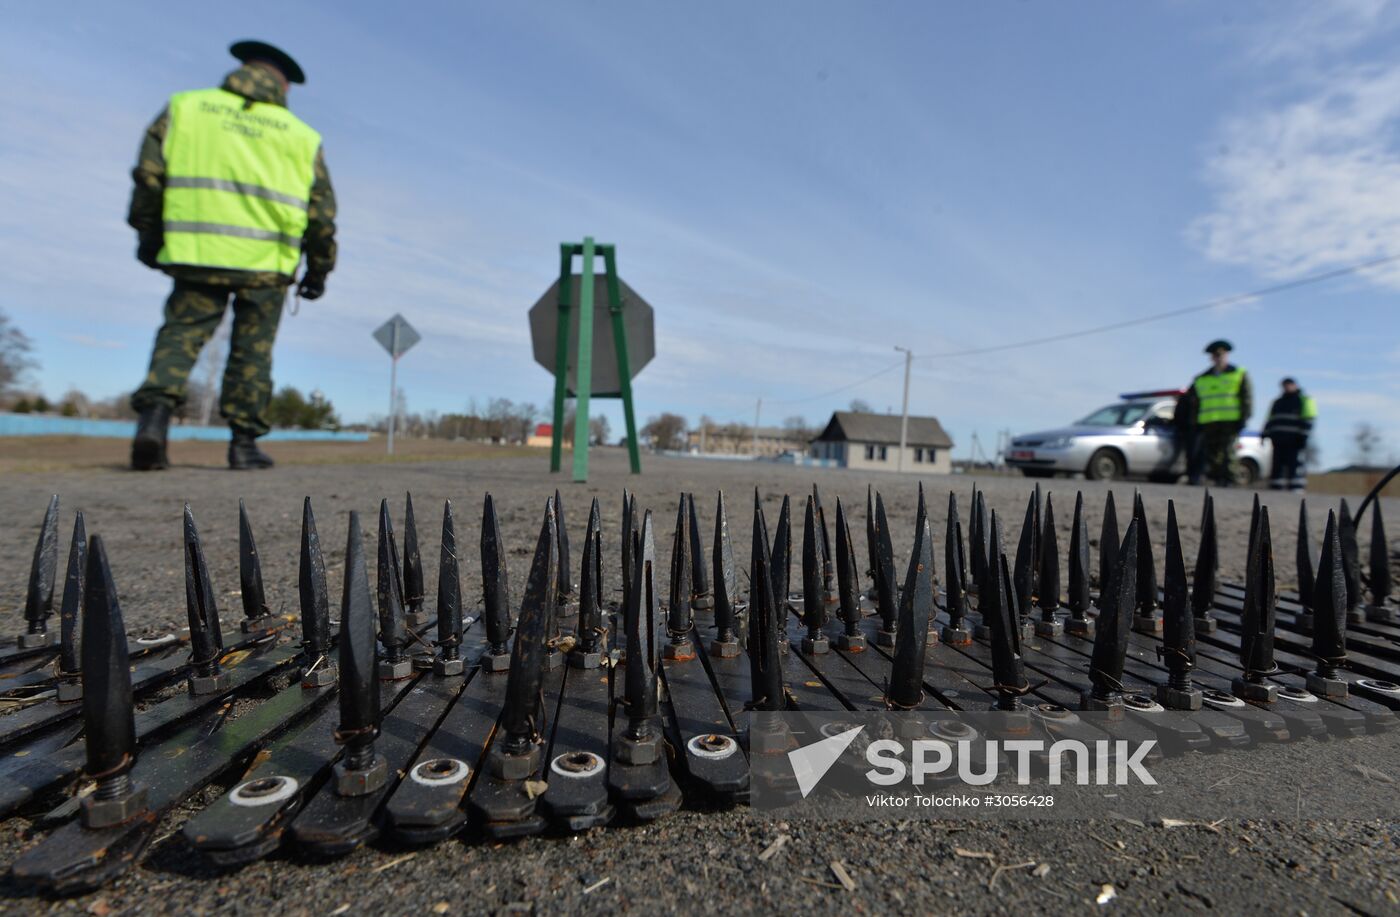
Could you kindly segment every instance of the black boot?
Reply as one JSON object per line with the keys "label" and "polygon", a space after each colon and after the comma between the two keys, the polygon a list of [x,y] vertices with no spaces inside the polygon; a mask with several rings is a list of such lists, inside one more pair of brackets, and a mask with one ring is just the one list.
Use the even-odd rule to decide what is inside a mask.
{"label": "black boot", "polygon": [[230,468],[236,470],[253,470],[271,468],[274,464],[273,459],[259,449],[256,442],[256,437],[246,434],[234,433],[228,452],[228,463]]}
{"label": "black boot", "polygon": [[167,450],[168,429],[172,411],[168,405],[158,404],[141,410],[131,452],[131,469],[140,471],[168,469],[169,465]]}

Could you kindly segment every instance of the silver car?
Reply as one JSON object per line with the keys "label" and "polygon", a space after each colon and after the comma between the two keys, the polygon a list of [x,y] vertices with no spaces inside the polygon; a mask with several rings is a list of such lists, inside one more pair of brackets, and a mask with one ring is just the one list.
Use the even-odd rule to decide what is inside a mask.
{"label": "silver car", "polygon": [[[1090,480],[1108,480],[1135,476],[1161,482],[1173,482],[1186,471],[1186,452],[1178,447],[1171,420],[1180,389],[1124,394],[1121,402],[1106,406],[1067,427],[1013,437],[1005,456],[1007,463],[1029,477],[1051,477],[1057,474],[1083,473]],[[1272,446],[1255,431],[1245,430],[1237,441],[1238,483],[1247,485],[1256,481],[1270,468]]]}

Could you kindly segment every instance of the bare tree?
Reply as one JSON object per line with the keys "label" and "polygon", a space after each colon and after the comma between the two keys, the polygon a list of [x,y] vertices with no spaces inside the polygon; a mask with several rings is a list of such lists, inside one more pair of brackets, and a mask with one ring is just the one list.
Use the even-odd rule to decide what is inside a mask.
{"label": "bare tree", "polygon": [[646,425],[640,430],[640,435],[648,439],[653,450],[662,451],[673,451],[683,447],[686,428],[686,419],[676,414],[667,412],[649,418]]}
{"label": "bare tree", "polygon": [[0,310],[0,395],[6,394],[18,386],[27,371],[36,365],[30,355],[32,344],[30,338],[12,324],[4,312]]}
{"label": "bare tree", "polygon": [[1363,422],[1356,425],[1353,436],[1353,451],[1357,464],[1368,467],[1374,465],[1382,447],[1382,436],[1378,429],[1369,422]]}
{"label": "bare tree", "polygon": [[857,413],[872,413],[873,409],[867,401],[858,398],[853,400],[849,403],[848,410]]}
{"label": "bare tree", "polygon": [[606,416],[599,415],[590,418],[589,431],[590,441],[592,445],[606,445],[610,434],[610,424]]}

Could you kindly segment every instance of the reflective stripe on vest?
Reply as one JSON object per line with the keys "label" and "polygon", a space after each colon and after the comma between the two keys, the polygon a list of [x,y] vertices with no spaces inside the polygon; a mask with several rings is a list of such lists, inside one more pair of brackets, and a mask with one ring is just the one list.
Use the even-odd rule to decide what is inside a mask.
{"label": "reflective stripe on vest", "polygon": [[170,121],[164,145],[167,173],[163,203],[164,245],[157,259],[160,263],[294,275],[301,253],[301,240],[305,233],[315,160],[320,144],[319,134],[282,106],[251,101],[220,88],[175,94],[169,104]]}
{"label": "reflective stripe on vest", "polygon": [[1245,369],[1236,367],[1230,371],[1218,374],[1207,373],[1197,377],[1193,385],[1199,401],[1197,420],[1199,424],[1223,422],[1237,422],[1241,420],[1241,409],[1240,392],[1245,374]]}

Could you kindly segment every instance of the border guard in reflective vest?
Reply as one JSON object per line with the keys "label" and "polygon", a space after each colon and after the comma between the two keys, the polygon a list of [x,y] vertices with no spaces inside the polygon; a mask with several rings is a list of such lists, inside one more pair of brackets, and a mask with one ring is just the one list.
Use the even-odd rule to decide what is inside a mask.
{"label": "border guard in reflective vest", "polygon": [[1228,362],[1233,346],[1226,340],[1215,340],[1204,349],[1212,361],[1211,368],[1197,376],[1193,382],[1192,391],[1197,401],[1197,428],[1198,444],[1210,479],[1219,486],[1230,487],[1236,483],[1237,464],[1235,458],[1237,439],[1252,411],[1251,383],[1245,370]]}
{"label": "border guard in reflective vest", "polygon": [[273,462],[255,443],[270,428],[265,415],[272,394],[271,355],[288,288],[305,258],[297,295],[311,301],[321,296],[336,259],[335,226],[336,204],[318,133],[286,108],[287,86],[306,82],[302,69],[286,52],[260,41],[239,41],[229,49],[243,65],[229,74],[220,87],[176,93],[146,132],[133,176],[135,184],[127,222],[138,232],[138,261],[174,279],[145,380],[130,399],[139,419],[130,461],[135,470],[168,468],[167,437],[171,415],[185,402],[187,379],[202,347],[214,333],[232,303],[232,337],[220,395],[220,413],[232,431],[227,461],[233,469],[269,468]]}

